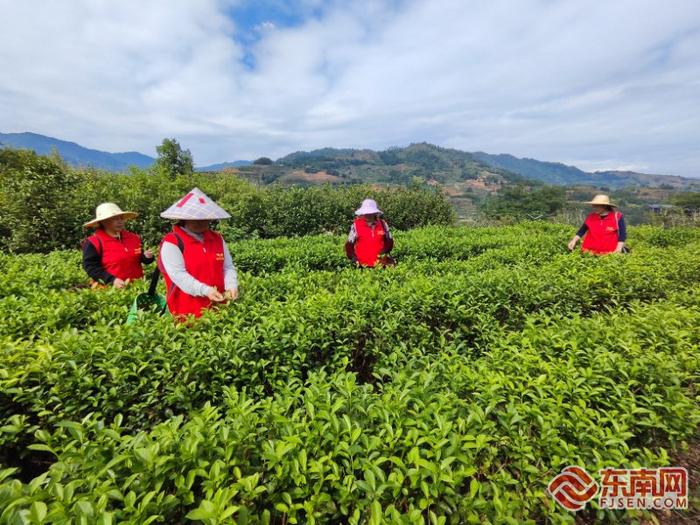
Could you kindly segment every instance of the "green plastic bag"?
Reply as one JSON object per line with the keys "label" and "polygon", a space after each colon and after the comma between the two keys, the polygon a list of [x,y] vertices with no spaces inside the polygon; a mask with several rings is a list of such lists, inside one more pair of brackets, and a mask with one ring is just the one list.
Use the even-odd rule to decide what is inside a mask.
{"label": "green plastic bag", "polygon": [[126,324],[131,325],[135,323],[139,317],[139,312],[145,312],[154,313],[158,315],[163,315],[167,310],[167,306],[166,299],[161,295],[155,293],[158,281],[161,272],[156,268],[151,277],[149,289],[147,293],[139,294],[135,299],[128,313]]}

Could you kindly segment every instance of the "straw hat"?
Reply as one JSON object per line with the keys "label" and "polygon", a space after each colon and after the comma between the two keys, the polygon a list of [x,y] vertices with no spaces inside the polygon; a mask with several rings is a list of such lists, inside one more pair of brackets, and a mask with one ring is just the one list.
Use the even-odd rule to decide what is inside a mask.
{"label": "straw hat", "polygon": [[379,209],[375,200],[371,199],[366,199],[362,201],[361,207],[355,211],[355,215],[361,215],[380,214],[384,213]]}
{"label": "straw hat", "polygon": [[159,215],[163,218],[177,220],[217,220],[230,218],[230,215],[200,190],[195,187],[183,197],[176,202],[166,210]]}
{"label": "straw hat", "polygon": [[615,203],[610,202],[609,198],[607,195],[599,194],[594,197],[591,201],[587,201],[586,204],[607,206],[616,207]]}
{"label": "straw hat", "polygon": [[129,220],[138,216],[138,213],[130,211],[123,211],[118,205],[108,202],[98,205],[95,211],[95,219],[92,220],[84,224],[84,227],[97,228],[101,222],[114,217],[123,216],[125,220]]}

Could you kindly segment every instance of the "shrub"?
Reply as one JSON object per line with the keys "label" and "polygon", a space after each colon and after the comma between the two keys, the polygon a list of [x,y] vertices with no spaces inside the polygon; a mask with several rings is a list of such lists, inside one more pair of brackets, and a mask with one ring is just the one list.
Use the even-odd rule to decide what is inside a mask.
{"label": "shrub", "polygon": [[75,193],[81,182],[80,177],[68,169],[58,159],[39,156],[30,151],[20,150],[0,149],[0,241],[5,249],[17,252],[43,252],[73,246],[80,229],[79,221],[82,217],[76,219]]}
{"label": "shrub", "polygon": [[375,197],[383,207],[391,226],[397,229],[407,229],[430,224],[450,224],[454,216],[449,203],[443,195],[429,188],[379,189],[363,186],[340,187],[318,186],[305,188],[273,186],[260,188],[229,174],[202,174],[178,175],[155,168],[148,170],[134,168],[127,174],[114,174],[90,170],[74,171],[56,160],[21,151],[2,150],[0,160],[2,183],[0,190],[0,242],[6,249],[17,252],[46,252],[59,248],[77,248],[89,233],[81,225],[94,217],[94,209],[101,202],[114,202],[124,209],[139,212],[139,217],[129,224],[128,228],[141,235],[146,246],[155,247],[171,224],[160,217],[160,213],[196,185],[225,208],[233,217],[218,226],[228,240],[345,232],[349,229],[354,211],[364,197]]}

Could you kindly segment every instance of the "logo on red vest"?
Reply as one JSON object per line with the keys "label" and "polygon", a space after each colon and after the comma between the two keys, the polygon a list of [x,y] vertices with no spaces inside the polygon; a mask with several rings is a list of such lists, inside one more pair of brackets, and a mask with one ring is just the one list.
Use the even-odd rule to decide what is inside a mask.
{"label": "logo on red vest", "polygon": [[595,481],[582,467],[576,466],[568,466],[563,469],[561,473],[554,477],[548,485],[547,489],[551,496],[563,507],[568,510],[575,512],[582,509],[588,501],[595,497],[598,490],[598,485]]}

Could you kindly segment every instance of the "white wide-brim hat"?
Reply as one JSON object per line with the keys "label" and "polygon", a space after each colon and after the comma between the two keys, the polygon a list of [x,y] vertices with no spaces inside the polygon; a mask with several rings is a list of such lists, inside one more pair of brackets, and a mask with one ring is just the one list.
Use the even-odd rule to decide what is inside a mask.
{"label": "white wide-brim hat", "polygon": [[114,217],[123,216],[125,220],[133,219],[138,216],[138,213],[131,211],[123,211],[116,203],[106,202],[108,203],[103,203],[97,206],[94,219],[84,224],[84,227],[94,228],[99,226],[100,222],[107,220]]}
{"label": "white wide-brim hat", "polygon": [[177,220],[217,220],[231,218],[229,214],[206,195],[202,191],[195,187],[183,197],[176,202],[166,210],[159,215],[163,218]]}
{"label": "white wide-brim hat", "polygon": [[597,205],[602,205],[606,206],[617,207],[614,203],[610,202],[609,197],[603,194],[599,194],[594,197],[591,201],[587,201],[586,204]]}
{"label": "white wide-brim hat", "polygon": [[361,207],[355,211],[355,215],[361,215],[380,214],[384,213],[379,209],[375,200],[371,199],[366,199],[362,201]]}

